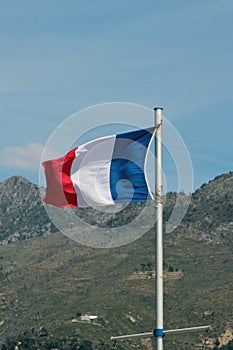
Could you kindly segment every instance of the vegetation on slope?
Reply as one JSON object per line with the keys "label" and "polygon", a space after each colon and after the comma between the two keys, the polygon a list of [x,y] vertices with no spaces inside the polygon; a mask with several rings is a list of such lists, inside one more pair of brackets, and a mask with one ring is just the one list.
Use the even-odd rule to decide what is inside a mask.
{"label": "vegetation on slope", "polygon": [[[20,341],[19,350],[36,348],[41,350],[48,349],[104,349],[112,349],[110,338],[113,335],[151,331],[154,327],[154,311],[155,307],[154,276],[155,263],[154,256],[154,232],[152,230],[139,240],[126,246],[113,249],[94,249],[78,245],[60,234],[44,235],[1,247],[0,260],[0,330],[2,350],[11,350]],[[164,284],[165,293],[164,298],[165,329],[211,324],[213,328],[208,337],[215,347],[219,346],[218,337],[228,329],[232,329],[233,320],[232,307],[233,294],[232,283],[232,272],[233,264],[231,227],[232,219],[232,173],[223,175],[204,186],[194,194],[190,209],[182,224],[173,233],[166,233],[164,239],[164,267],[165,271]],[[187,335],[165,336],[165,348],[194,349],[201,348],[205,334],[191,333]],[[147,342],[135,341],[118,342],[118,349],[152,349],[150,338]],[[96,322],[81,322],[80,315],[89,312],[98,316]],[[228,211],[223,217],[214,206],[214,200]],[[229,195],[226,205],[223,200],[225,194]],[[170,194],[174,202],[175,194]],[[210,219],[206,226],[206,217]],[[33,226],[32,215],[30,224]]]}

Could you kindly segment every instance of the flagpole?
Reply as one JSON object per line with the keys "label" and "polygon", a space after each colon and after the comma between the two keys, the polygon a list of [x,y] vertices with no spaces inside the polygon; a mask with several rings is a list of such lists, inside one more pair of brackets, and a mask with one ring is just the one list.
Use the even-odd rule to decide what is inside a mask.
{"label": "flagpole", "polygon": [[156,212],[156,222],[155,226],[156,244],[156,313],[156,327],[154,331],[154,335],[156,338],[156,350],[163,350],[163,337],[164,333],[163,318],[163,192],[162,169],[162,112],[163,108],[159,107],[154,108],[155,126],[157,130],[156,132],[155,145],[155,190]]}
{"label": "flagpole", "polygon": [[156,309],[155,313],[156,321],[156,328],[152,331],[141,333],[124,335],[114,336],[110,338],[115,344],[117,340],[122,340],[139,338],[156,337],[156,350],[163,350],[163,337],[167,334],[186,333],[195,331],[207,331],[211,329],[211,325],[203,326],[197,326],[186,328],[181,328],[168,330],[164,330],[163,319],[163,192],[162,149],[162,115],[163,107],[154,107],[155,127],[155,195],[154,199],[156,210],[155,239],[156,238],[156,287]]}

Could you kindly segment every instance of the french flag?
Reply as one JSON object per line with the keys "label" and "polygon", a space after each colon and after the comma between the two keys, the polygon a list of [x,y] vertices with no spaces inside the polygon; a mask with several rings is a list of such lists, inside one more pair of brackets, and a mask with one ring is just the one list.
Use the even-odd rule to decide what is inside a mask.
{"label": "french flag", "polygon": [[44,161],[42,164],[44,168],[47,183],[46,194],[44,198],[44,202],[61,208],[70,207],[92,207],[119,204],[121,203],[147,201],[150,197],[144,171],[145,163],[145,159],[148,149],[149,144],[153,136],[154,128],[148,128],[99,138],[88,142],[73,149],[64,156],[57,159]]}

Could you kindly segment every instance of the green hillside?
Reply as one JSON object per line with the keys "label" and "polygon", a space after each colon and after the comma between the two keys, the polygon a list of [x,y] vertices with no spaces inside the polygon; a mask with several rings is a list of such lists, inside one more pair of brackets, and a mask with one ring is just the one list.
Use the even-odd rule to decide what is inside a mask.
{"label": "green hillside", "polygon": [[[1,280],[0,299],[0,330],[2,350],[14,350],[14,341],[21,341],[20,349],[38,349],[42,350],[47,349],[112,349],[111,336],[116,335],[150,331],[154,328],[155,300],[154,276],[155,262],[154,233],[153,229],[140,239],[126,246],[112,249],[94,249],[79,245],[58,233],[36,237],[27,240],[23,240],[0,247]],[[233,178],[232,173],[217,178],[194,193],[189,211],[180,226],[171,233],[165,233],[164,242],[164,267],[165,271],[164,284],[165,293],[164,300],[165,329],[211,324],[213,328],[208,335],[210,341],[209,346],[217,348],[219,336],[227,331],[233,331],[233,290],[232,277],[233,263],[232,220],[233,216],[231,211],[233,202],[232,192]],[[203,333],[191,333],[187,335],[167,335],[164,340],[166,349],[202,349]],[[118,349],[152,349],[152,339],[122,341],[117,343]],[[90,322],[81,321],[80,316],[86,313],[98,316],[97,320]],[[167,201],[167,211],[171,202]]]}

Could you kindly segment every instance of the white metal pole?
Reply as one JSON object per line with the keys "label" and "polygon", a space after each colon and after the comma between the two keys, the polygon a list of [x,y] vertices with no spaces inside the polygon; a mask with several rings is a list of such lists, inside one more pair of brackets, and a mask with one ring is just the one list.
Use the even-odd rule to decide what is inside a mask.
{"label": "white metal pole", "polygon": [[[197,331],[201,331],[205,330],[207,331],[211,329],[211,326],[209,325],[205,326],[199,326],[187,328],[174,329],[168,330],[164,330],[164,335],[169,334],[185,333]],[[145,338],[152,337],[154,334],[153,330],[149,332],[141,333],[125,335],[115,336],[111,337],[111,339],[112,341],[129,339],[138,338],[142,338],[147,337]]]}
{"label": "white metal pole", "polygon": [[166,334],[182,333],[207,330],[211,328],[211,326],[201,326],[186,328],[182,328],[170,330],[164,330],[163,319],[163,181],[162,174],[163,176],[162,165],[162,115],[163,107],[156,107],[154,109],[156,133],[155,136],[155,186],[156,222],[155,226],[156,242],[156,314],[155,312],[156,320],[156,328],[152,331],[144,333],[131,334],[127,335],[123,335],[111,337],[112,341],[122,340],[127,339],[149,337],[154,335],[156,338],[156,350],[163,350],[163,336]]}
{"label": "white metal pole", "polygon": [[163,336],[164,332],[163,325],[163,195],[162,172],[162,112],[163,108],[159,107],[154,108],[155,118],[155,125],[157,129],[155,142],[156,160],[155,179],[156,189],[155,198],[157,207],[156,210],[156,328],[154,332],[156,339],[156,350],[163,350]]}

